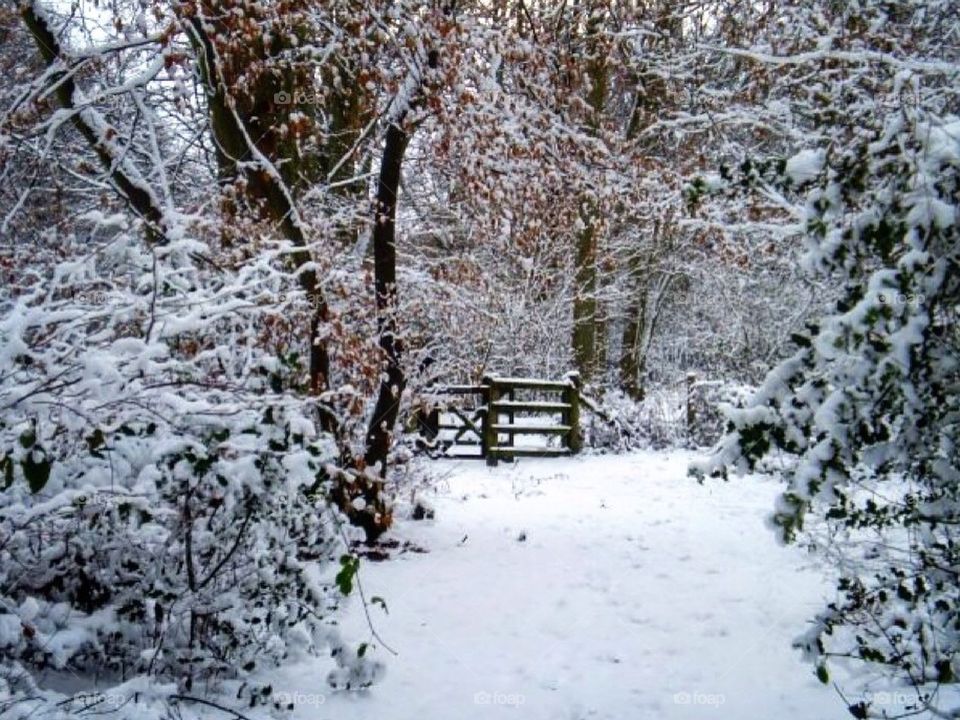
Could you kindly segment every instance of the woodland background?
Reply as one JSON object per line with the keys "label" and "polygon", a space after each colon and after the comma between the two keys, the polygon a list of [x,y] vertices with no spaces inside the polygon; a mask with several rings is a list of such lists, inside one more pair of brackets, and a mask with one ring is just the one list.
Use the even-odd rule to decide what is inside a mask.
{"label": "woodland background", "polygon": [[[733,429],[722,465],[752,464],[771,446],[818,463],[812,475],[800,469],[782,520],[817,497],[840,504],[836,474],[865,463],[915,473],[938,520],[925,540],[945,552],[941,582],[946,616],[956,617],[956,549],[953,543],[956,453],[957,246],[958,5],[950,0],[773,2],[297,0],[26,0],[0,5],[0,439],[3,603],[0,650],[14,668],[0,681],[14,705],[44,694],[30,684],[30,666],[109,667],[116,678],[161,677],[185,692],[301,649],[332,646],[343,670],[332,682],[354,687],[370,684],[377,672],[331,634],[329,619],[356,571],[350,543],[377,540],[393,520],[391,470],[410,456],[400,432],[432,384],[478,381],[486,372],[554,378],[577,369],[610,420],[590,438],[596,448],[709,443]],[[824,388],[846,387],[819,335],[877,374],[825,416]],[[920,663],[947,681],[956,643],[938,640]],[[697,427],[687,427],[681,411],[689,373],[699,378]],[[792,359],[791,394],[771,393],[769,369]],[[841,317],[856,306],[860,324],[828,336],[822,317]],[[906,376],[921,390],[892,406],[889,387],[907,388]],[[44,644],[69,617],[81,617],[68,639]],[[900,433],[922,416],[929,445]],[[311,569],[318,560],[336,569],[336,582],[322,582]],[[864,443],[893,448],[882,458],[857,454]],[[830,456],[817,443],[829,435],[839,448]],[[914,521],[929,524],[931,513],[913,506]],[[720,419],[720,401],[743,412]],[[883,369],[895,357],[904,377]],[[751,413],[747,397],[765,383]]]}

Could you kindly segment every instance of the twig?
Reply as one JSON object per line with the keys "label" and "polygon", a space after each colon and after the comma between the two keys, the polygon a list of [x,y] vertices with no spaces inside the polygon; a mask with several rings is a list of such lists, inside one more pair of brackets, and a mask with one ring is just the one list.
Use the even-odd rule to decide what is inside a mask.
{"label": "twig", "polygon": [[253,507],[249,507],[233,544],[229,551],[222,557],[220,561],[199,584],[197,589],[202,590],[212,579],[218,575],[221,570],[232,557],[237,550],[245,536],[246,530],[253,513]]}
{"label": "twig", "polygon": [[368,626],[374,638],[388,651],[395,656],[400,654],[393,649],[381,638],[373,624],[372,619],[369,612],[368,603],[366,599],[359,573],[359,567],[354,576],[357,588],[362,604]]}
{"label": "twig", "polygon": [[[368,605],[360,577],[359,565],[356,570],[354,577],[363,608],[364,614],[370,631],[373,637],[389,652],[395,656],[400,654],[390,647],[382,638],[376,630],[369,612]],[[341,523],[336,519],[337,528],[341,536],[346,547],[350,547],[349,541]]]}
{"label": "twig", "polygon": [[250,717],[243,714],[238,711],[231,709],[212,701],[197,697],[185,695],[171,695],[169,699],[177,701],[182,701],[195,703],[214,708],[231,715],[239,720],[253,720]]}

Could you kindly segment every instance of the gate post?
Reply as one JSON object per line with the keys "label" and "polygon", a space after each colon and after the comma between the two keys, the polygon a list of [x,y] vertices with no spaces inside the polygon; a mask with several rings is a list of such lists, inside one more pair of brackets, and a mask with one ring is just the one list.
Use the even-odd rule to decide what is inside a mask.
{"label": "gate post", "polygon": [[427,437],[431,440],[437,439],[439,435],[440,413],[439,405],[434,405],[430,407],[425,419],[421,419],[421,422],[424,428],[427,432]]}
{"label": "gate post", "polygon": [[582,383],[580,373],[575,371],[567,374],[568,387],[565,392],[566,400],[570,407],[568,414],[568,423],[570,427],[568,439],[568,445],[572,454],[578,453],[582,448],[582,435],[580,427],[580,390]]}
{"label": "gate post", "polygon": [[686,387],[685,404],[685,415],[686,429],[688,440],[692,437],[696,420],[696,413],[694,399],[697,377],[695,373],[691,372],[686,375],[685,383]]}
{"label": "gate post", "polygon": [[485,375],[482,380],[484,387],[483,396],[486,407],[486,411],[483,416],[481,453],[486,459],[487,466],[496,466],[498,459],[497,453],[494,449],[497,445],[498,434],[494,428],[498,421],[497,414],[492,404],[498,399],[499,391],[496,380],[493,376]]}

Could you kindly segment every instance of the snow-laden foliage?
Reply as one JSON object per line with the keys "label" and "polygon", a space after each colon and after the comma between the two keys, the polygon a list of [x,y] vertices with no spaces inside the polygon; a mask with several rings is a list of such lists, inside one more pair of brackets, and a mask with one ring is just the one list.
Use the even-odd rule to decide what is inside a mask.
{"label": "snow-laden foliage", "polygon": [[[343,668],[330,671],[335,687],[366,687],[379,671],[376,663],[353,659],[331,628],[343,590],[331,578],[355,533],[329,500],[338,449],[331,436],[318,431],[318,407],[288,392],[303,373],[295,359],[273,355],[257,329],[272,316],[277,296],[268,289],[282,278],[266,259],[237,276],[208,270],[190,259],[198,244],[188,238],[143,255],[125,229],[85,260],[52,267],[52,279],[7,302],[12,305],[0,324],[0,407],[4,408],[0,428],[0,646],[4,707],[26,716],[44,708],[48,695],[34,691],[31,673],[49,668],[100,679],[99,689],[143,675],[164,684],[166,695],[213,687],[299,655],[333,649]],[[270,694],[250,685],[244,692],[248,702],[271,702]]]}
{"label": "snow-laden foliage", "polygon": [[[960,248],[957,229],[960,210],[960,123],[955,84],[956,62],[924,55],[915,45],[917,26],[939,16],[933,9],[893,16],[875,7],[839,14],[860,33],[903,31],[913,39],[902,46],[914,59],[863,49],[835,56],[853,78],[829,97],[831,120],[822,127],[827,143],[783,160],[742,168],[744,184],[784,193],[806,190],[807,269],[835,281],[843,292],[834,309],[793,337],[798,350],[773,370],[745,409],[728,408],[730,434],[710,461],[694,466],[697,473],[750,470],[771,453],[781,460],[787,485],[772,520],[785,541],[821,539],[820,523],[826,523],[830,545],[826,551],[840,569],[839,594],[798,643],[817,664],[820,680],[828,681],[828,658],[851,657],[881,665],[921,690],[922,705],[937,709],[936,684],[956,682],[960,674],[960,560],[956,527],[960,518]],[[851,714],[863,718],[879,711],[862,701],[850,706]],[[808,58],[787,61],[804,67]],[[858,45],[857,33],[847,42]]]}

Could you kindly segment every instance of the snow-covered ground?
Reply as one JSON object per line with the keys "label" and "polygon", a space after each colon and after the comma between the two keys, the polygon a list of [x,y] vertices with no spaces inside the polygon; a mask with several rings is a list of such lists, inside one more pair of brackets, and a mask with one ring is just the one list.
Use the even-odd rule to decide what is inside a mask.
{"label": "snow-covered ground", "polygon": [[[275,691],[301,700],[293,716],[305,720],[345,720],[376,717],[404,720],[515,718],[553,720],[684,718],[821,720],[850,717],[834,690],[820,684],[790,645],[830,591],[813,557],[796,547],[780,547],[764,523],[778,486],[757,477],[698,485],[685,475],[690,453],[649,453],[622,456],[524,461],[491,469],[476,461],[434,463],[433,470],[450,474],[430,496],[436,520],[399,522],[394,537],[427,548],[427,553],[406,552],[387,562],[363,562],[362,579],[366,596],[383,596],[390,613],[370,607],[379,635],[400,654],[387,659],[386,678],[362,695],[329,693],[323,686],[328,663],[304,662],[271,675]],[[369,636],[357,599],[344,624],[344,636],[363,639]]]}

